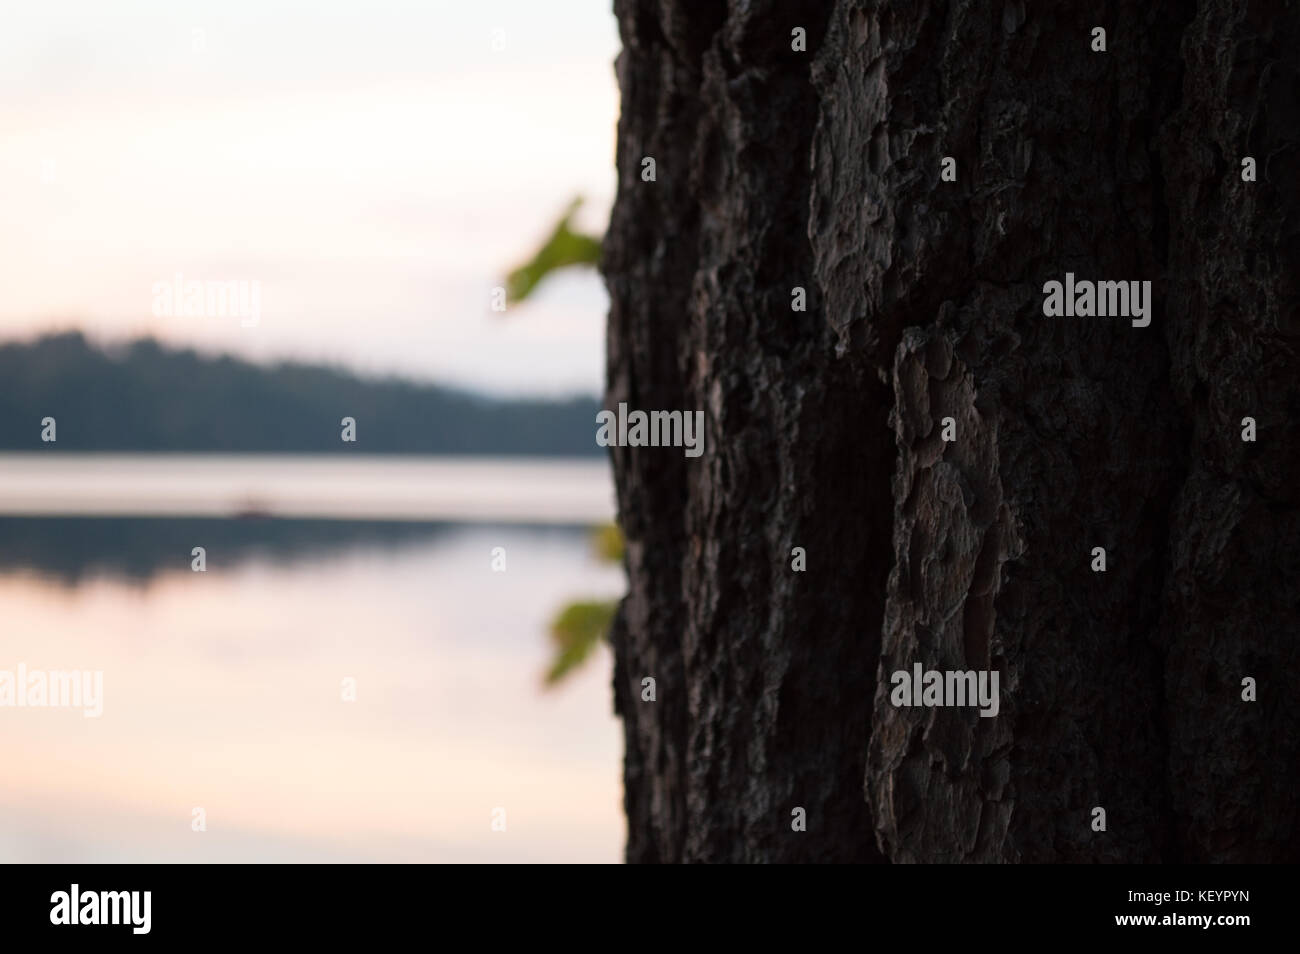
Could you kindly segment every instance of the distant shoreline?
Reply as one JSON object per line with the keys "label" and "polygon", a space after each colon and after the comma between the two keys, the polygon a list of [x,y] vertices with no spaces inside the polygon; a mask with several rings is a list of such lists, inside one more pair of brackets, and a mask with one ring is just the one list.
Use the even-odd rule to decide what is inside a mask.
{"label": "distant shoreline", "polygon": [[0,451],[58,453],[321,454],[504,456],[518,457],[603,456],[606,451],[596,445],[594,420],[601,403],[592,396],[558,399],[498,398],[461,389],[394,378],[371,379],[331,366],[291,363],[266,366],[227,356],[213,356],[167,347],[147,337],[105,351],[75,332],[0,345]]}

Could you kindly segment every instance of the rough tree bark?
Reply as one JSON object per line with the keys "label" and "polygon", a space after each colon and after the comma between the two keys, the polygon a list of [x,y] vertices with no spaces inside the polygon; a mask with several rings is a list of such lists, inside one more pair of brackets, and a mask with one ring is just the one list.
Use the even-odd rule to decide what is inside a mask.
{"label": "rough tree bark", "polygon": [[[1300,486],[1297,263],[1300,10],[1263,2],[1125,0],[1064,10],[1022,2],[616,0],[622,37],[619,189],[602,264],[611,295],[607,407],[705,410],[706,453],[694,460],[668,448],[615,448],[613,455],[631,587],[614,626],[616,708],[625,720],[628,861],[1214,861],[1300,859],[1300,750],[1292,700],[1300,670]],[[1041,285],[1070,271],[1082,279],[1153,281],[1155,316],[1147,329],[1116,318],[1044,318]],[[931,669],[997,669],[1002,711],[891,706],[889,674],[918,662]],[[1242,182],[1240,159],[1255,156],[1259,181]],[[957,182],[939,181],[942,157],[956,158]],[[1090,571],[1092,547],[1106,547],[1108,571]],[[1107,28],[1107,53],[1090,50],[1093,26]],[[1241,442],[1243,416],[1257,419],[1258,442]],[[1258,702],[1241,700],[1242,677],[1258,680]],[[941,441],[939,420],[956,418],[958,440]],[[791,548],[806,548],[807,572],[792,572]],[[808,311],[791,311],[793,287],[807,289]],[[807,30],[807,53],[791,50],[793,28]],[[1107,809],[1107,832],[1091,829],[1094,806]],[[807,832],[792,831],[793,808],[806,809]],[[656,678],[656,701],[641,700],[644,676]],[[656,159],[656,181],[640,178],[645,156]]]}

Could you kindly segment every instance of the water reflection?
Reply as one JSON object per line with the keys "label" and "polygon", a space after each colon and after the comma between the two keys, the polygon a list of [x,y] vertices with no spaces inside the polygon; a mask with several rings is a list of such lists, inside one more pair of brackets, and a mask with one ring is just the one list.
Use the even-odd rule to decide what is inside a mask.
{"label": "water reflection", "polygon": [[[607,652],[553,694],[539,688],[548,655],[544,626],[559,604],[574,596],[616,596],[623,588],[622,572],[594,561],[581,528],[347,521],[0,517],[0,666],[104,671],[104,713],[96,720],[68,710],[0,708],[0,861],[440,861],[573,860],[617,861],[623,840],[619,728],[611,713]],[[190,571],[193,546],[207,549],[207,573]],[[507,831],[491,831],[491,811],[506,808]],[[491,571],[494,547],[506,549],[507,571]],[[193,809],[204,809],[208,830],[192,831]],[[356,702],[341,699],[345,678],[356,679]]]}
{"label": "water reflection", "polygon": [[9,517],[0,515],[0,573],[26,569],[73,586],[89,576],[107,575],[143,584],[163,571],[190,571],[192,547],[204,546],[209,569],[229,568],[254,558],[280,565],[361,545],[390,551],[423,543],[455,531],[456,524],[437,522],[360,521],[294,519]]}

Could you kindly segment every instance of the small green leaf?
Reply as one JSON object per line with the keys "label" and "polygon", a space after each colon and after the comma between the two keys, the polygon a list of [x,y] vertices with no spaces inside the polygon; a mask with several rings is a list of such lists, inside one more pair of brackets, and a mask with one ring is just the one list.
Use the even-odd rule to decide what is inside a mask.
{"label": "small green leaf", "polygon": [[569,604],[558,615],[551,625],[551,636],[556,648],[552,664],[545,677],[546,684],[553,686],[584,662],[607,633],[618,605],[617,601],[581,601]]}
{"label": "small green leaf", "polygon": [[601,249],[601,239],[575,232],[570,227],[570,221],[584,200],[580,196],[573,199],[550,236],[529,262],[512,270],[506,278],[507,301],[515,303],[525,300],[546,276],[559,269],[576,266],[595,266],[599,261]]}
{"label": "small green leaf", "polygon": [[625,548],[625,542],[619,527],[613,523],[606,523],[595,528],[592,532],[592,546],[597,558],[608,563],[623,563]]}

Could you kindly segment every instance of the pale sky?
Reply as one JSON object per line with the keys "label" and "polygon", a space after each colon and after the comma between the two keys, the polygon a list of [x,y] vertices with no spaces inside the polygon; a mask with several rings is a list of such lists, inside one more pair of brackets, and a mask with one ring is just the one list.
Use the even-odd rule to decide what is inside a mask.
{"label": "pale sky", "polygon": [[[302,0],[55,0],[0,2],[0,340],[75,327],[106,341],[149,332],[168,341],[262,359],[292,357],[512,393],[600,392],[603,384],[605,292],[594,272],[557,277],[529,303],[503,316],[490,311],[491,289],[536,246],[573,194],[588,196],[580,225],[602,232],[615,187],[614,152],[618,99],[612,64],[619,46],[610,0]],[[153,285],[180,272],[186,280],[259,282],[262,314],[255,328],[235,318],[153,316]]]}

